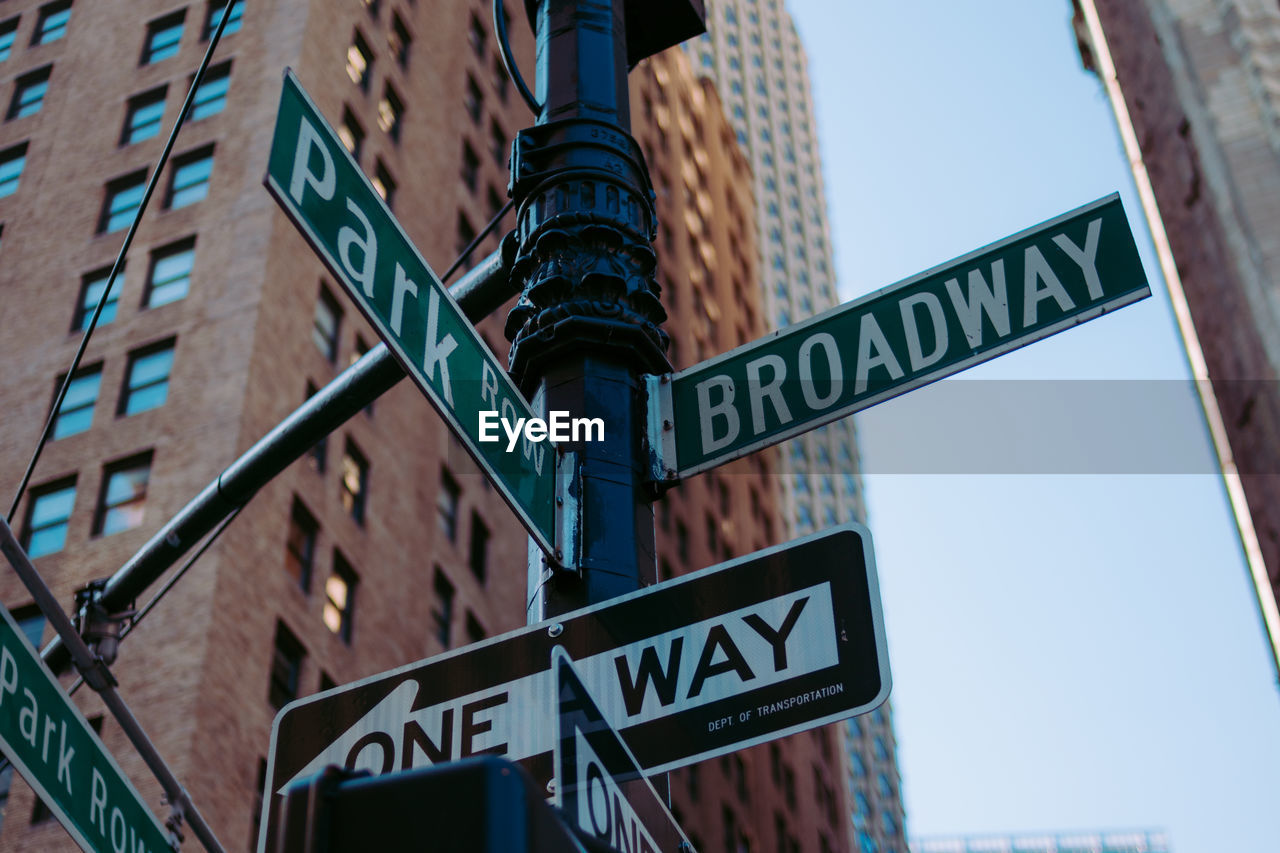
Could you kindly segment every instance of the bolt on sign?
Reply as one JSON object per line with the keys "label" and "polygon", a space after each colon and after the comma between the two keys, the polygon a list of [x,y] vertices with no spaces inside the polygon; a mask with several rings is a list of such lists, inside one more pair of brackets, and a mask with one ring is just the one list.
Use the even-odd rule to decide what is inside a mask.
{"label": "bolt on sign", "polygon": [[132,853],[159,853],[172,849],[166,832],[80,712],[53,677],[6,608],[0,607],[0,722],[0,748],[73,839],[86,852],[128,851]]}
{"label": "bolt on sign", "polygon": [[549,442],[524,437],[519,448],[508,451],[502,442],[481,440],[481,415],[496,412],[505,423],[529,422],[536,416],[505,371],[424,259],[291,71],[286,71],[265,183],[271,193],[411,377],[455,433],[541,547],[548,553],[555,553],[555,450]]}
{"label": "bolt on sign", "polygon": [[869,711],[883,703],[890,691],[890,675],[870,533],[861,525],[847,524],[470,646],[291,703],[277,715],[272,732],[260,850],[273,851],[283,789],[331,764],[386,773],[492,752],[524,764],[540,785],[552,780],[557,722],[551,701],[557,690],[551,659],[553,646],[562,646],[604,717],[615,727],[647,775],[662,772]]}
{"label": "bolt on sign", "polygon": [[891,286],[672,375],[649,377],[652,446],[660,449],[654,479],[684,478],[779,442],[1151,295],[1118,193],[1099,200]]}

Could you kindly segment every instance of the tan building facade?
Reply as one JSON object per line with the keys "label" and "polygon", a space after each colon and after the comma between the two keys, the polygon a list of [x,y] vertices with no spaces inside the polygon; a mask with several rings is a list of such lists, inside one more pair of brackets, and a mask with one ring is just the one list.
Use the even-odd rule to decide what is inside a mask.
{"label": "tan building facade", "polygon": [[[428,262],[440,273],[506,201],[508,141],[533,119],[501,68],[486,0],[240,0],[160,183],[13,525],[61,602],[91,579],[112,575],[170,517],[301,402],[378,340],[262,186],[284,68],[289,65],[377,185]],[[404,381],[261,490],[124,643],[115,670],[124,697],[228,850],[252,849],[272,718],[285,702],[521,626],[526,614],[526,538],[521,527],[417,390]],[[0,9],[0,76],[9,110],[0,128],[0,344],[10,367],[0,377],[0,494],[13,495],[101,287],[201,57],[225,0],[133,0],[128,3],[7,0]],[[751,177],[709,85],[695,81],[681,58],[658,58],[633,76],[635,133],[652,159],[663,228],[658,244],[675,363],[688,364],[763,334],[766,324],[757,298]],[[715,851],[728,836],[755,849],[843,849],[840,758],[826,734],[807,734],[671,776],[676,802],[690,832]],[[772,486],[777,458],[765,452],[672,491],[660,512],[660,578],[782,541]],[[0,851],[72,849],[71,841],[13,776],[3,794]],[[160,790],[108,714],[102,739],[162,819]],[[0,600],[40,631],[29,594],[11,573],[2,574]],[[520,65],[532,76],[532,36],[520,18],[509,28]],[[506,355],[501,310],[479,327],[496,353]],[[75,699],[91,719],[104,715],[97,699],[84,690]],[[490,236],[472,259],[497,247]]]}
{"label": "tan building facade", "polygon": [[[632,75],[633,132],[645,152],[657,196],[659,277],[672,341],[670,360],[678,370],[762,336],[768,327],[758,276],[752,169],[726,118],[714,83],[694,75],[685,54],[678,47],[646,61]],[[695,765],[669,774],[674,811],[699,851],[847,851],[847,822],[839,726],[831,726]],[[694,478],[669,493],[658,507],[659,579],[701,568],[782,542],[787,531],[777,510],[781,500],[780,454],[771,448]]]}
{"label": "tan building facade", "polygon": [[1076,27],[1086,65],[1097,71],[1112,101],[1181,330],[1200,390],[1276,665],[1280,672],[1280,383],[1280,139],[1280,7],[1268,0],[1077,0]]}

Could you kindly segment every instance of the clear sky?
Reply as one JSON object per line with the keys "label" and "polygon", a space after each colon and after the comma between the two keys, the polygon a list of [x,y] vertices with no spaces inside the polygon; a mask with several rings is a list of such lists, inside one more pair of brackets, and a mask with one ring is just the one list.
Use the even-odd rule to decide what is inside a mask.
{"label": "clear sky", "polygon": [[909,830],[913,836],[1135,828],[1164,829],[1177,853],[1269,853],[1277,849],[1276,811],[1280,798],[1280,695],[1220,478],[1214,475],[1203,417],[1186,387],[1187,366],[1107,100],[1096,77],[1082,70],[1072,34],[1070,0],[915,0],[787,0],[810,56],[841,296],[851,299],[1118,190],[1139,240],[1154,294],[1150,299],[1000,358],[934,390],[917,391],[858,416],[894,678],[893,698]]}

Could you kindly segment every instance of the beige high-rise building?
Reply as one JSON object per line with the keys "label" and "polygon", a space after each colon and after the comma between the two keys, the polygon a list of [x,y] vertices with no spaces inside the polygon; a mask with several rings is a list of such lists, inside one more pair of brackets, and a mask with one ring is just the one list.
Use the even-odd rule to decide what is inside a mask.
{"label": "beige high-rise building", "polygon": [[1099,74],[1112,103],[1196,379],[1224,476],[1275,664],[1280,673],[1280,389],[1280,133],[1280,6],[1270,0],[1076,0],[1075,24],[1085,64]]}
{"label": "beige high-rise building", "polygon": [[[783,0],[707,0],[707,35],[684,45],[697,71],[717,83],[729,122],[752,164],[757,208],[757,244],[767,321],[771,328],[783,327],[836,306],[838,299],[813,98],[804,46]],[[854,419],[846,418],[781,445],[782,515],[799,535],[851,519],[866,520]],[[906,853],[905,822],[890,705],[851,723],[842,739],[848,762],[849,844],[861,853]]]}
{"label": "beige high-rise building", "polygon": [[[111,575],[170,517],[307,397],[378,340],[262,185],[284,68],[289,65],[380,190],[428,262],[441,273],[506,200],[508,140],[534,119],[501,68],[486,0],[233,0],[228,27],[101,320],[13,525],[62,603],[89,580]],[[526,616],[525,532],[415,387],[406,380],[265,486],[124,643],[114,670],[126,701],[229,851],[254,847],[271,720],[285,702],[518,627]],[[110,266],[226,0],[6,0],[0,4],[0,79],[7,109],[0,131],[0,345],[7,368],[0,377],[0,495],[13,495]],[[762,334],[768,325],[758,296],[750,172],[710,88],[668,57],[635,74],[634,131],[654,161],[664,227],[658,245],[677,363],[686,364]],[[731,843],[754,849],[842,850],[839,755],[819,732],[672,775],[686,829],[713,851]],[[777,454],[765,453],[686,483],[663,502],[659,574],[669,576],[784,540],[770,487],[778,468]],[[18,777],[0,775],[0,850],[73,850],[72,842]],[[85,689],[75,697],[146,801],[164,818],[160,790],[98,699]],[[16,576],[3,572],[0,597],[36,639],[52,636]],[[509,0],[515,55],[531,78],[533,48],[520,4]],[[507,351],[501,310],[479,327],[500,357]],[[497,248],[490,236],[473,259]]]}
{"label": "beige high-rise building", "polygon": [[[645,153],[656,193],[660,233],[656,245],[664,305],[671,316],[666,326],[672,337],[670,359],[678,370],[762,336],[767,328],[758,281],[755,217],[750,164],[725,117],[715,85],[695,76],[683,51],[674,48],[644,62],[632,75],[633,132]],[[699,851],[848,851],[843,761],[839,751],[840,725],[815,730],[670,773],[673,810]],[[659,578],[699,569],[782,542],[786,531],[777,514],[779,454],[772,447],[696,477],[669,492],[658,508]]]}

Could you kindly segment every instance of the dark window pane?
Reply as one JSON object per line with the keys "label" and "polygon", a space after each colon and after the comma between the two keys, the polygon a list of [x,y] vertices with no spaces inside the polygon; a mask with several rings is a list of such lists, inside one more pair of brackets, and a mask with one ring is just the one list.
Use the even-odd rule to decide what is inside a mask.
{"label": "dark window pane", "polygon": [[148,24],[145,44],[141,64],[148,65],[178,54],[185,18],[185,9],[176,13],[153,21]]}
{"label": "dark window pane", "polygon": [[167,390],[174,357],[174,343],[171,341],[157,348],[152,348],[131,354],[127,370],[125,387],[120,404],[118,414],[126,416],[157,408],[167,400]]}
{"label": "dark window pane", "polygon": [[189,291],[191,275],[194,264],[194,243],[188,240],[159,250],[153,254],[144,307],[153,308],[186,298]]}
{"label": "dark window pane", "polygon": [[74,478],[43,486],[31,491],[21,543],[30,557],[34,558],[61,550],[64,546],[69,519],[74,505],[76,484]]}
{"label": "dark window pane", "polygon": [[160,133],[166,97],[167,87],[162,87],[134,97],[128,103],[125,123],[120,144],[131,144],[151,138]]}
{"label": "dark window pane", "polygon": [[54,422],[51,438],[57,439],[80,433],[89,429],[92,423],[93,412],[99,391],[102,373],[101,364],[83,370],[72,379]]}
{"label": "dark window pane", "polygon": [[49,3],[42,7],[32,42],[33,45],[45,44],[60,39],[65,35],[71,13],[71,0],[60,0],[60,2]]}
{"label": "dark window pane", "polygon": [[144,517],[151,464],[151,453],[108,466],[104,470],[102,486],[95,516],[94,535],[108,535],[139,526]]}
{"label": "dark window pane", "polygon": [[294,498],[286,547],[286,570],[295,580],[303,591],[309,591],[313,568],[315,547],[318,531],[318,523],[300,500]]}
{"label": "dark window pane", "polygon": [[218,67],[209,69],[197,90],[194,97],[190,115],[191,121],[199,120],[221,112],[225,107],[232,64],[226,63]]}
{"label": "dark window pane", "polygon": [[282,623],[278,621],[277,626],[271,666],[268,700],[274,709],[278,710],[298,696],[299,678],[305,653],[301,644],[289,629]]}

